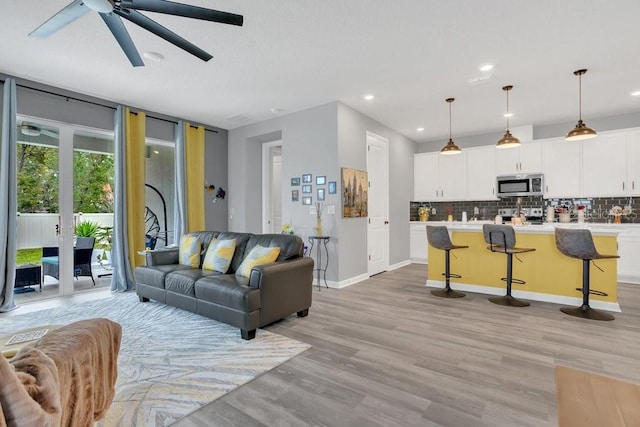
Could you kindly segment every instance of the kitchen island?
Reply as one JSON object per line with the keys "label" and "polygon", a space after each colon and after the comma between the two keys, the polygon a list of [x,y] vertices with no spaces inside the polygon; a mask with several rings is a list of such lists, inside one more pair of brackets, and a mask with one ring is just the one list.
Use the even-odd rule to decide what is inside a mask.
{"label": "kitchen island", "polygon": [[[562,255],[556,247],[554,230],[556,226],[590,228],[583,224],[547,224],[537,225],[515,226],[516,238],[516,246],[537,249],[517,256],[523,261],[513,260],[513,277],[526,281],[526,285],[518,285],[514,283],[512,293],[514,297],[527,300],[549,302],[567,305],[580,306],[582,299],[581,291],[576,289],[582,287],[582,261]],[[469,245],[468,249],[457,250],[451,258],[451,271],[463,277],[452,283],[453,289],[493,295],[505,295],[505,283],[499,279],[506,276],[506,258],[504,254],[491,252],[484,240],[481,223],[471,222],[434,222],[427,225],[447,225],[455,245]],[[617,298],[617,259],[603,259],[595,262],[603,271],[591,265],[591,289],[603,292],[608,296],[591,295],[590,303],[593,308],[619,312],[620,308]],[[427,282],[427,286],[436,287],[444,287],[443,275],[444,269],[444,252],[429,246],[428,251],[429,264]],[[597,250],[603,254],[617,254],[617,231],[612,228],[602,228],[598,227],[591,230]]]}

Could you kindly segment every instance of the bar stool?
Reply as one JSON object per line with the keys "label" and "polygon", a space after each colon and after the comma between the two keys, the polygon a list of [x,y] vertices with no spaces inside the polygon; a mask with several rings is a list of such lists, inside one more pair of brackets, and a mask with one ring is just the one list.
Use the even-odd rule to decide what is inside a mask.
{"label": "bar stool", "polygon": [[614,320],[614,315],[593,309],[589,305],[589,295],[592,294],[603,296],[607,296],[605,292],[590,290],[590,261],[597,259],[606,259],[619,258],[619,255],[607,255],[599,254],[595,247],[592,236],[590,231],[586,229],[575,229],[555,228],[555,234],[556,246],[562,254],[572,258],[581,259],[583,263],[582,288],[575,288],[583,293],[583,304],[579,307],[562,307],[560,310],[564,313],[572,316],[595,320],[609,321]]}
{"label": "bar stool", "polygon": [[446,226],[427,226],[427,242],[436,249],[445,250],[445,271],[443,274],[445,277],[445,287],[442,289],[431,290],[431,294],[438,297],[457,298],[465,297],[465,294],[451,289],[450,284],[450,278],[461,278],[461,276],[450,272],[450,251],[457,249],[468,248],[468,246],[460,245],[455,245],[451,242],[448,231]]}
{"label": "bar stool", "polygon": [[511,292],[513,283],[524,285],[526,282],[522,280],[513,278],[513,257],[515,254],[518,261],[522,262],[517,256],[517,254],[535,251],[535,248],[519,248],[515,246],[516,241],[515,232],[512,226],[506,225],[484,224],[483,229],[484,241],[490,245],[488,249],[494,252],[503,253],[507,255],[507,276],[500,279],[506,282],[506,295],[499,297],[490,297],[489,301],[499,305],[517,307],[525,307],[530,305],[530,303],[512,297]]}

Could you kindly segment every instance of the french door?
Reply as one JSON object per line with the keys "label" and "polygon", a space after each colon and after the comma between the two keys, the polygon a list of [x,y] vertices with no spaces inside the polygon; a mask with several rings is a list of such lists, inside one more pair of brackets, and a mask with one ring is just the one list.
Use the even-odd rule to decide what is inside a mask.
{"label": "french door", "polygon": [[[18,264],[38,264],[37,255],[39,248],[43,248],[43,256],[40,260],[45,292],[41,294],[33,293],[33,297],[50,297],[53,287],[48,285],[57,285],[57,294],[61,296],[73,294],[77,289],[92,289],[103,267],[93,255],[88,267],[80,268],[74,261],[74,248],[76,237],[76,226],[82,222],[90,222],[102,228],[113,225],[113,133],[79,126],[23,116],[18,116],[18,145],[17,149],[18,163],[18,228],[17,232]],[[93,249],[98,249],[101,244],[98,236]]]}

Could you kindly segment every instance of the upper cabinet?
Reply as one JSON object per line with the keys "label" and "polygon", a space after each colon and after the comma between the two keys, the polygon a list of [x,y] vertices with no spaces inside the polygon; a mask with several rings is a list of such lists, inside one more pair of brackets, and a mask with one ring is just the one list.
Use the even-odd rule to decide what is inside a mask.
{"label": "upper cabinet", "polygon": [[466,155],[464,151],[460,154],[447,156],[442,155],[438,152],[414,154],[414,200],[419,201],[435,201],[466,200]]}
{"label": "upper cabinet", "polygon": [[553,138],[555,139],[546,140],[541,143],[543,152],[544,192],[544,198],[581,197],[580,179],[581,175],[581,158],[580,154],[581,146],[581,142],[571,141],[565,141],[564,138]]}
{"label": "upper cabinet", "polygon": [[628,133],[627,138],[627,183],[626,188],[629,195],[636,196],[640,196],[640,130],[635,130]]}
{"label": "upper cabinet", "polygon": [[527,173],[538,173],[542,171],[542,154],[541,145],[536,142],[530,142],[526,143],[522,143],[519,147],[502,149],[495,149],[495,165],[496,175],[509,175]]}
{"label": "upper cabinet", "polygon": [[613,133],[611,134],[600,134],[596,138],[582,141],[583,165],[583,188],[585,196],[593,197],[624,196],[630,184],[627,184],[627,135],[623,133]]}
{"label": "upper cabinet", "polygon": [[493,146],[485,146],[466,149],[467,177],[466,183],[467,187],[467,198],[470,200],[497,200],[496,191],[496,175],[495,154],[496,148]]}

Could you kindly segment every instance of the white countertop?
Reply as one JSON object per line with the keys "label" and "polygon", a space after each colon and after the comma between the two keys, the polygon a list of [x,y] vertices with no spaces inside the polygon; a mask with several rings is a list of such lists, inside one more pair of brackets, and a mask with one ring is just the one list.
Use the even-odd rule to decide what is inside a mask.
{"label": "white countertop", "polygon": [[[540,225],[518,225],[514,226],[516,233],[553,234],[555,227],[589,229],[595,235],[616,235],[626,229],[640,230],[640,224],[590,223],[545,223]],[[482,224],[492,224],[494,221],[470,221],[466,222],[456,221],[429,221],[425,222],[415,221],[411,221],[410,224],[439,225],[446,225],[450,230],[461,231],[482,231]]]}

